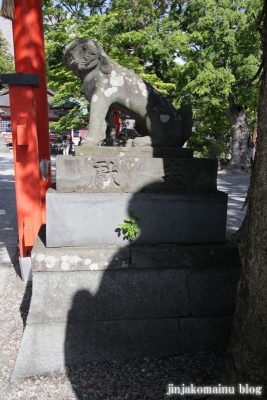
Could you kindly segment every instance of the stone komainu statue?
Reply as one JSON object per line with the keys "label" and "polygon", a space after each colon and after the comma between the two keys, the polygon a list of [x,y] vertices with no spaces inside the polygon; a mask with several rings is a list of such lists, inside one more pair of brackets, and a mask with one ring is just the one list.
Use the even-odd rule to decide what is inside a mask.
{"label": "stone komainu statue", "polygon": [[[140,132],[142,136],[150,135],[152,146],[181,147],[192,134],[192,111],[189,105],[184,106],[178,110],[173,107],[167,98],[135,74],[135,72],[124,67],[109,58],[105,53],[102,47],[88,37],[75,39],[67,45],[63,59],[68,69],[83,80],[85,97],[90,103],[90,119],[87,143],[91,145],[97,145],[105,139],[113,125],[113,110],[119,110],[136,120],[140,128]],[[139,138],[136,138],[137,143]]]}

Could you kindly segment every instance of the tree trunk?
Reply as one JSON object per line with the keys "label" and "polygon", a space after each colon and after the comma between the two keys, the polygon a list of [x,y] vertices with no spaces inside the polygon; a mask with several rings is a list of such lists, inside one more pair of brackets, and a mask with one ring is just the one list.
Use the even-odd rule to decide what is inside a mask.
{"label": "tree trunk", "polygon": [[0,11],[0,15],[4,18],[8,19],[13,20],[14,18],[15,11],[14,0],[2,0],[1,10]]}
{"label": "tree trunk", "polygon": [[230,94],[228,98],[229,104],[229,108],[225,112],[228,120],[231,126],[232,146],[232,157],[230,161],[227,166],[228,171],[239,173],[242,172],[250,172],[251,168],[251,160],[250,149],[248,145],[249,133],[248,123],[245,112],[243,107],[235,104],[233,96]]}
{"label": "tree trunk", "polygon": [[[251,385],[264,387],[262,398],[267,398],[267,82],[266,78],[267,56],[267,0],[265,0],[260,28],[263,50],[264,65],[262,75],[258,117],[258,125],[257,148],[251,179],[249,195],[248,209],[240,244],[240,254],[242,266],[241,278],[238,286],[236,308],[230,345],[230,357],[226,365],[226,373],[224,381],[229,384],[247,383]],[[230,398],[250,398],[255,397],[246,395],[247,396],[235,396]]]}

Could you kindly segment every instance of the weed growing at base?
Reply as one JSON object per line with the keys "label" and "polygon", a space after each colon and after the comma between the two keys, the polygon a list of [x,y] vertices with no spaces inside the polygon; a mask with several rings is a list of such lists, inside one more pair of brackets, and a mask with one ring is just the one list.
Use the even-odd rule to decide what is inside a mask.
{"label": "weed growing at base", "polygon": [[127,219],[124,219],[124,224],[120,224],[117,226],[121,227],[124,237],[125,240],[126,238],[129,242],[131,244],[135,238],[139,231],[137,223],[137,220],[140,220],[140,217],[133,212],[135,211],[130,210],[129,212],[131,218]]}

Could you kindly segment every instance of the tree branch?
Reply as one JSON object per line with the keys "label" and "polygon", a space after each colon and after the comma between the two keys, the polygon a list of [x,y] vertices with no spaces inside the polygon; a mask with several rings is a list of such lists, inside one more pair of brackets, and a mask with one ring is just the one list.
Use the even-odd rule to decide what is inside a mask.
{"label": "tree branch", "polygon": [[263,69],[264,63],[265,62],[264,58],[263,58],[260,65],[258,70],[251,80],[248,82],[247,86],[248,88],[251,84],[251,83],[255,81],[256,79],[261,73]]}

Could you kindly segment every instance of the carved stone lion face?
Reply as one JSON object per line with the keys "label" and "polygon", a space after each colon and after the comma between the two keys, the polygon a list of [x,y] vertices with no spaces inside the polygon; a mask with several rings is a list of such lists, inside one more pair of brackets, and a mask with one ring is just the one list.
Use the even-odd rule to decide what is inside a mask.
{"label": "carved stone lion face", "polygon": [[74,39],[71,43],[67,45],[63,59],[68,69],[73,71],[75,75],[83,79],[86,74],[97,67],[99,64],[100,71],[106,74],[111,72],[112,67],[108,58],[101,46],[100,46],[94,41],[88,37],[84,37],[80,39]]}

